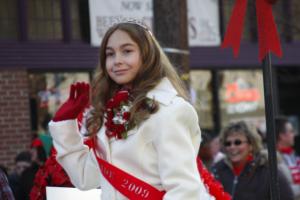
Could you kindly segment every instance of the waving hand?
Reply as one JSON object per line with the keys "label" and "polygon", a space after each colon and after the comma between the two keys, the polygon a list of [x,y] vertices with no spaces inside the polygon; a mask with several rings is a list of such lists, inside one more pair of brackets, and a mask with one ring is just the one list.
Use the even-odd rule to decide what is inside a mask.
{"label": "waving hand", "polygon": [[54,117],[52,120],[56,122],[65,120],[76,119],[79,114],[84,110],[89,103],[89,88],[90,90],[89,84],[81,82],[83,83],[80,83],[72,84],[70,88],[70,94],[68,100],[59,108]]}

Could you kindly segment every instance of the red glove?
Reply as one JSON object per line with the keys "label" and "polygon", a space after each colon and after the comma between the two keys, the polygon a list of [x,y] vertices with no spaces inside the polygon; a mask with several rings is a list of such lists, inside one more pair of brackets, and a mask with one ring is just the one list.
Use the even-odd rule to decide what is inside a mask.
{"label": "red glove", "polygon": [[54,117],[53,120],[55,122],[72,119],[76,119],[79,114],[84,111],[84,110],[87,106],[89,103],[89,84],[83,83],[75,83],[77,84],[72,84],[70,88],[70,92],[69,99],[59,108]]}

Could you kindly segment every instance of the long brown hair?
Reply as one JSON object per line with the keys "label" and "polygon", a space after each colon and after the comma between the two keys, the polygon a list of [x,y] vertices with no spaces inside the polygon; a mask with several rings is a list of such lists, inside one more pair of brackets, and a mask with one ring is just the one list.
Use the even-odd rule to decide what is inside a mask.
{"label": "long brown hair", "polygon": [[[117,29],[126,32],[135,43],[137,43],[141,53],[142,65],[137,75],[132,83],[131,97],[133,97],[133,104],[130,111],[132,114],[128,123],[137,125],[149,117],[149,115],[153,113],[151,110],[143,109],[143,105],[147,99],[146,94],[158,84],[162,78],[167,77],[175,88],[180,96],[186,99],[187,98],[186,91],[177,73],[155,38],[149,30],[145,27],[135,23],[126,22],[124,23],[120,23],[110,27],[104,36],[100,48],[100,63],[96,70],[95,76],[92,85],[91,102],[93,109],[91,110],[91,114],[87,121],[87,126],[89,134],[92,135],[96,134],[102,126],[104,118],[104,109],[106,103],[120,87],[109,76],[106,70],[106,48],[109,38]],[[158,107],[157,102],[156,105]]]}

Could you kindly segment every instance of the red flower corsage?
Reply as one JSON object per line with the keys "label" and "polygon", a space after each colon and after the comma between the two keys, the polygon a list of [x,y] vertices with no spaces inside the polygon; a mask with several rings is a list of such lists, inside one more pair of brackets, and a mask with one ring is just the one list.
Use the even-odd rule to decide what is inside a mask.
{"label": "red flower corsage", "polygon": [[130,128],[129,123],[131,102],[129,99],[129,92],[126,90],[120,90],[107,102],[105,110],[105,115],[106,123],[105,121],[106,133],[107,137],[112,138],[122,139],[126,139],[127,137],[127,132]]}

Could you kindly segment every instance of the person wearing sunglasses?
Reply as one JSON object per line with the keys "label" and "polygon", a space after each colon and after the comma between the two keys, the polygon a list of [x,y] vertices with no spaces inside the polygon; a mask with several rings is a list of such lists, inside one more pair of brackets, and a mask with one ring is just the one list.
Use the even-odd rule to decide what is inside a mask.
{"label": "person wearing sunglasses", "polygon": [[[218,180],[223,184],[224,190],[232,196],[232,200],[265,200],[270,199],[270,185],[268,161],[266,151],[262,151],[262,144],[260,136],[255,132],[251,131],[244,121],[239,121],[241,122],[232,123],[225,127],[220,136],[221,143],[225,154],[225,158],[217,163],[212,167],[212,171],[216,178]],[[291,188],[281,171],[278,171],[278,176],[280,192],[280,199],[289,200],[294,199]]]}

